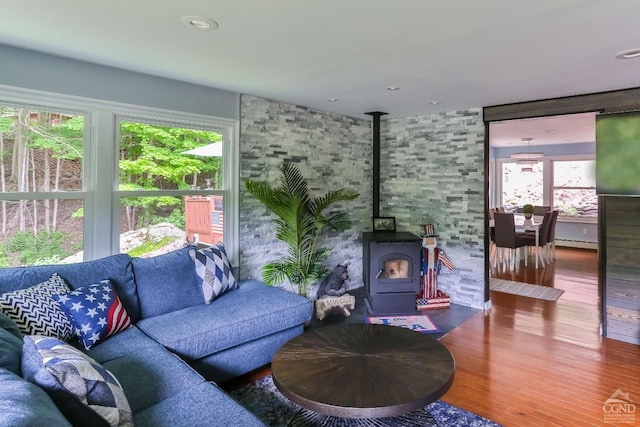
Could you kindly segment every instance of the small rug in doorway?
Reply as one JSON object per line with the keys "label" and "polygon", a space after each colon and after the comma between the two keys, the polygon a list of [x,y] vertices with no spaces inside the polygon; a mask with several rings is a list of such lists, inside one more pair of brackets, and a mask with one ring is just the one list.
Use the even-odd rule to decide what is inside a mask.
{"label": "small rug in doorway", "polygon": [[382,324],[407,328],[422,333],[440,333],[441,329],[431,317],[425,313],[421,315],[410,315],[402,316],[404,315],[374,316],[370,316],[366,317],[366,322],[372,324]]}
{"label": "small rug in doorway", "polygon": [[517,295],[534,298],[555,302],[564,292],[564,290],[560,289],[514,281],[496,278],[490,278],[490,290]]}
{"label": "small rug in doorway", "polygon": [[230,393],[232,397],[244,407],[260,418],[271,427],[361,427],[365,426],[386,427],[472,426],[479,427],[501,427],[497,423],[439,400],[434,402],[423,408],[407,414],[393,417],[373,419],[366,419],[358,418],[354,419],[335,417],[321,414],[305,409],[290,401],[279,392],[273,383],[272,377],[269,375]]}

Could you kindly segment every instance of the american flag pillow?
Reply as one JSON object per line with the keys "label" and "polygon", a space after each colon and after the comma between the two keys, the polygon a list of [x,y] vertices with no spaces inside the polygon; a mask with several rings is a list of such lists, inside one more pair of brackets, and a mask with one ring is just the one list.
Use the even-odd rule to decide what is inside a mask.
{"label": "american flag pillow", "polygon": [[60,305],[74,325],[81,342],[87,350],[99,342],[131,326],[130,318],[109,280],[103,280],[98,283],[76,289],[66,294],[52,296]]}

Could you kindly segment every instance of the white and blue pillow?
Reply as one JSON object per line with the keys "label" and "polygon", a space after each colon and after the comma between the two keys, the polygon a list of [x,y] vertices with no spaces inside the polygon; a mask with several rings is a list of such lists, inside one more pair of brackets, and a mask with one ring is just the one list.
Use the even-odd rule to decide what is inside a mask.
{"label": "white and blue pillow", "polygon": [[234,275],[232,267],[223,245],[219,244],[211,247],[200,249],[191,249],[188,251],[190,256],[194,261],[196,274],[200,282],[204,298],[205,303],[208,304],[221,295],[228,291],[238,287],[238,283]]}
{"label": "white and blue pillow", "polygon": [[94,345],[108,337],[128,328],[131,326],[131,320],[109,280],[103,280],[98,283],[76,289],[68,293],[52,296],[62,308],[75,327],[81,342],[87,350]]}
{"label": "white and blue pillow", "polygon": [[43,335],[58,338],[64,341],[69,341],[75,337],[75,330],[70,321],[53,298],[53,295],[67,293],[71,290],[64,280],[55,272],[49,280],[28,288],[5,293],[0,296],[0,311],[13,320],[24,335]]}
{"label": "white and blue pillow", "polygon": [[119,382],[111,372],[103,367],[93,359],[79,350],[57,339],[43,336],[25,336],[23,340],[22,372],[25,379],[39,386],[49,394],[61,411],[73,425],[106,425],[122,427],[133,426],[131,409],[123,389]]}

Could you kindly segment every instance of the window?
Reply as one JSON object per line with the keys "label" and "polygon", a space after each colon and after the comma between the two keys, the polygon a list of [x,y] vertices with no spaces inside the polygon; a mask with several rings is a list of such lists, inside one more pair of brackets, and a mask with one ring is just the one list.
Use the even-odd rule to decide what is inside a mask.
{"label": "window", "polygon": [[581,217],[596,217],[598,210],[598,200],[596,192],[595,165],[595,160],[555,160],[553,163],[553,207],[560,209],[560,215],[576,216]]}
{"label": "window", "polygon": [[0,165],[0,267],[56,263],[82,250],[83,242],[84,179],[83,173],[84,117],[81,113],[32,105],[2,103],[0,107],[0,151],[2,158]]}
{"label": "window", "polygon": [[510,162],[502,162],[501,174],[502,180],[502,206],[508,210],[513,210],[526,204],[539,205],[543,205],[543,192],[544,194],[543,177],[544,168],[542,162],[537,162],[533,164],[522,165],[514,161]]}
{"label": "window", "polygon": [[191,114],[4,87],[0,87],[0,152],[4,153],[0,167],[0,266],[28,265],[89,260],[121,252],[137,256],[155,253],[167,242],[199,241],[209,243],[224,242],[232,262],[238,263],[237,199],[238,195],[237,150],[234,146],[237,122],[231,120]]}
{"label": "window", "polygon": [[[223,134],[214,131],[122,120],[120,124],[119,149],[119,190],[138,197],[120,197],[121,214],[120,229],[123,236],[135,235],[141,229],[155,228],[158,234],[152,246],[162,246],[186,233],[187,241],[213,244],[224,241],[223,213],[224,185],[222,170],[223,144]],[[132,250],[131,245],[136,239],[125,239],[119,250],[125,252]],[[158,191],[169,190],[178,195],[155,195]],[[205,191],[196,195],[186,195],[186,190]]]}

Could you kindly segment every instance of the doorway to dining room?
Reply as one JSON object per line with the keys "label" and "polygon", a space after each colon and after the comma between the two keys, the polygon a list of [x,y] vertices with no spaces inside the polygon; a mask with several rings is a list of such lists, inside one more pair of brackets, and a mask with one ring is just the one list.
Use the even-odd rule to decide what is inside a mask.
{"label": "doorway to dining room", "polygon": [[[599,296],[597,271],[598,257],[598,199],[596,193],[595,170],[595,113],[585,113],[493,122],[488,125],[489,159],[488,190],[489,208],[502,208],[508,212],[522,212],[523,205],[547,206],[560,211],[555,234],[556,258],[537,269],[531,257],[527,267],[521,258],[513,270],[506,270],[489,263],[489,276],[562,289],[566,292],[561,300],[572,300],[599,309]],[[591,259],[587,264],[596,268],[593,274],[586,274],[584,280],[577,280],[575,272],[568,276],[564,273],[567,263],[577,258]]]}

